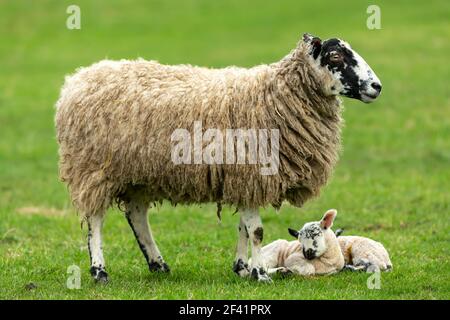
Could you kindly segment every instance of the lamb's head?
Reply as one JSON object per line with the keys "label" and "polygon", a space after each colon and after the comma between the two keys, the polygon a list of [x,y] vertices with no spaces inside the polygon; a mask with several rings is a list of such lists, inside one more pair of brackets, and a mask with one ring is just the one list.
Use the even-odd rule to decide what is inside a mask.
{"label": "lamb's head", "polygon": [[304,257],[310,260],[321,257],[331,246],[336,245],[336,237],[331,228],[332,224],[338,212],[334,209],[329,209],[320,221],[310,222],[306,223],[299,231],[289,228],[289,233],[301,242]]}
{"label": "lamb's head", "polygon": [[309,54],[313,61],[313,65],[323,74],[329,74],[331,80],[325,83],[324,94],[329,95],[341,95],[352,98],[358,99],[366,103],[374,101],[381,93],[382,86],[380,81],[374,72],[366,62],[357,52],[352,49],[348,43],[340,39],[334,38],[322,41],[320,38],[307,34],[303,34],[303,41],[309,48]]}

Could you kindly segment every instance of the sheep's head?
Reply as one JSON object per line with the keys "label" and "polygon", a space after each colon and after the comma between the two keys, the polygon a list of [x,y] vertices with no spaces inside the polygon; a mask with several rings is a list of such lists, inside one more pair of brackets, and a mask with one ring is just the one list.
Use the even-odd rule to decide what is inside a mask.
{"label": "sheep's head", "polygon": [[338,212],[334,209],[329,209],[320,221],[310,222],[307,223],[298,231],[289,228],[289,233],[301,242],[304,257],[310,260],[321,257],[328,249],[328,248],[336,243],[336,237],[331,228],[332,224]]}
{"label": "sheep's head", "polygon": [[313,60],[319,71],[328,73],[331,77],[332,81],[325,86],[324,91],[325,95],[341,95],[352,98],[358,99],[366,103],[372,102],[380,95],[382,86],[380,81],[371,68],[359,54],[351,48],[347,42],[336,38],[333,38],[323,41],[319,38],[308,34],[303,34],[303,41],[310,47],[309,54]]}

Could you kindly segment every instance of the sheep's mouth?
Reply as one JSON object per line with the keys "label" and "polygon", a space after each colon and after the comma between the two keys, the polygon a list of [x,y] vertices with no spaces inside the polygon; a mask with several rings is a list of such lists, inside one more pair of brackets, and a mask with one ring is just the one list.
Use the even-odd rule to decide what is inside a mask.
{"label": "sheep's mouth", "polygon": [[365,93],[361,93],[361,100],[366,103],[368,103],[373,102],[379,95],[377,94],[373,94],[375,95]]}

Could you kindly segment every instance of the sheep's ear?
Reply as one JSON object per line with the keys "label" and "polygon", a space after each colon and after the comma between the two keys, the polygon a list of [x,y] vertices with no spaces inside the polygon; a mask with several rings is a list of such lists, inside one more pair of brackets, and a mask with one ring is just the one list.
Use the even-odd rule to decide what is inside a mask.
{"label": "sheep's ear", "polygon": [[314,59],[315,59],[319,56],[322,46],[322,40],[318,37],[312,35],[308,33],[305,33],[303,36],[303,41],[310,44],[312,47],[311,53]]}
{"label": "sheep's ear", "polygon": [[298,238],[299,234],[299,232],[293,229],[289,228],[288,227],[289,234],[296,238]]}
{"label": "sheep's ear", "polygon": [[337,214],[337,211],[334,209],[329,209],[324,215],[320,223],[321,228],[326,229],[331,228],[332,225]]}
{"label": "sheep's ear", "polygon": [[312,35],[309,33],[304,33],[303,36],[303,41],[308,43],[311,42],[312,39],[315,38],[319,38]]}

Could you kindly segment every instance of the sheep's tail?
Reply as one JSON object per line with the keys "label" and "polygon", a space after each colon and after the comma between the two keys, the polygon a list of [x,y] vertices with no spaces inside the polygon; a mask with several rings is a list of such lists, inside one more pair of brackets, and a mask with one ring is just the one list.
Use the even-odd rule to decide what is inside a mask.
{"label": "sheep's tail", "polygon": [[344,229],[337,229],[335,232],[336,237],[339,237],[344,231]]}

